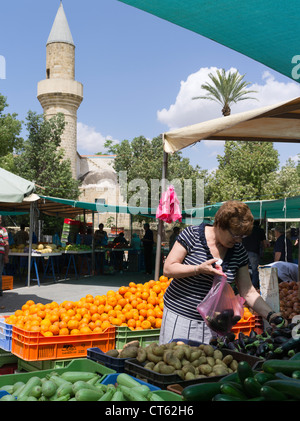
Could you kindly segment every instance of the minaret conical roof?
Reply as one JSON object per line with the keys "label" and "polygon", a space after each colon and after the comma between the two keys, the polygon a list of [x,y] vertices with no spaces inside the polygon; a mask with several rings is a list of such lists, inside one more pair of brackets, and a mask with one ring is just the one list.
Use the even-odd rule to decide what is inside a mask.
{"label": "minaret conical roof", "polygon": [[63,6],[61,2],[54,21],[50,34],[47,41],[47,45],[51,43],[58,42],[68,43],[74,45],[73,39],[64,10]]}

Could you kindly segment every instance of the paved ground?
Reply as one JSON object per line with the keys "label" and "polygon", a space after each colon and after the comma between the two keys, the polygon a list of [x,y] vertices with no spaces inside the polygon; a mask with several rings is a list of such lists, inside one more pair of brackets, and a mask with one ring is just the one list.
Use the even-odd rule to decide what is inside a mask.
{"label": "paved ground", "polygon": [[121,274],[94,276],[87,276],[77,279],[71,279],[57,282],[41,281],[41,286],[38,286],[36,282],[32,282],[30,287],[25,286],[25,280],[21,281],[14,280],[14,286],[13,290],[3,291],[3,295],[0,298],[0,315],[12,314],[15,310],[20,309],[25,302],[30,299],[36,302],[40,302],[44,304],[53,301],[60,303],[66,300],[76,301],[87,294],[98,295],[106,294],[109,289],[116,290],[123,285],[127,285],[132,281],[138,283],[144,283],[154,278],[147,274],[134,272],[125,272]]}

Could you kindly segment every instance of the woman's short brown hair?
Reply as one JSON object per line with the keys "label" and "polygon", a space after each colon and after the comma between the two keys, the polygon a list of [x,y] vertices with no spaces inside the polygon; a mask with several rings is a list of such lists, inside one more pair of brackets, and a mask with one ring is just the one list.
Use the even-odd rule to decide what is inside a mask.
{"label": "woman's short brown hair", "polygon": [[214,225],[219,227],[224,230],[229,229],[240,235],[250,235],[252,231],[254,218],[249,208],[245,203],[238,201],[232,200],[224,203],[218,210],[215,216]]}

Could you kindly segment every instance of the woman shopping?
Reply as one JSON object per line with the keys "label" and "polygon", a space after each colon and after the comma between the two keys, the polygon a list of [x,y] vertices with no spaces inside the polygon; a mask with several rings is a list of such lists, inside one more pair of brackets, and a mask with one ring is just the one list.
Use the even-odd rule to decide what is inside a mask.
{"label": "woman shopping", "polygon": [[280,313],[275,313],[263,299],[252,285],[248,269],[248,255],[242,244],[242,239],[251,233],[253,225],[253,217],[249,208],[246,204],[238,201],[228,201],[223,204],[216,213],[213,226],[203,223],[198,226],[190,226],[181,232],[166,260],[164,266],[164,275],[174,278],[164,294],[164,309],[160,337],[160,343],[167,343],[174,338],[189,339],[204,343],[209,343],[213,333],[205,323],[197,310],[198,304],[203,300],[210,290],[215,275],[220,275],[221,270],[227,277],[227,282],[231,283],[235,281],[239,294],[245,299],[246,304],[271,324]]}

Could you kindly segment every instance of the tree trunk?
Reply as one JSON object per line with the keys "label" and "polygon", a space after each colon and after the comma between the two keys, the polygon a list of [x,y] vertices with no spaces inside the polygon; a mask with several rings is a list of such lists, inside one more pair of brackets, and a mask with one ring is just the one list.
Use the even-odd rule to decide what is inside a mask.
{"label": "tree trunk", "polygon": [[227,116],[231,114],[231,110],[228,104],[225,104],[222,110],[222,112],[223,116]]}

